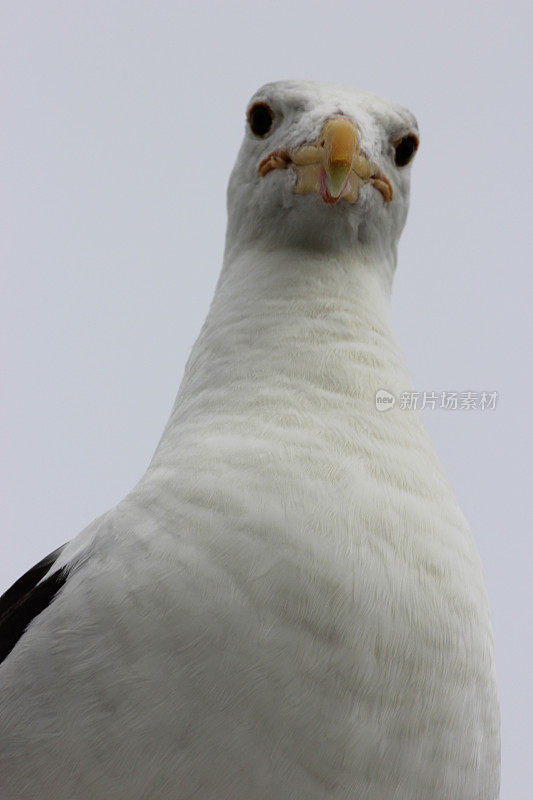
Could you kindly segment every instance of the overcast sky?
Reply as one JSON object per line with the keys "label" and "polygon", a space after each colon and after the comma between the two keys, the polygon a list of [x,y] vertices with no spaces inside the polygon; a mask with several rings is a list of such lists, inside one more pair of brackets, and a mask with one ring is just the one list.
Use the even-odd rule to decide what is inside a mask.
{"label": "overcast sky", "polygon": [[533,399],[530,350],[532,133],[530,83],[532,26],[525,2],[270,2],[205,2],[3,0],[0,4],[2,121],[1,184],[3,477],[0,589],[119,500],[143,474],[166,421],[188,354],[206,314],[220,267],[225,225],[225,185],[242,136],[245,106],[250,95],[264,82],[291,76],[327,80],[375,91],[411,107],[420,122],[421,146],[413,171],[411,212],[401,244],[394,296],[394,319],[418,390],[498,391],[496,410],[427,411],[425,420],[482,552],[493,613],[503,724],[503,800],[529,800],[533,781],[531,668],[531,419]]}

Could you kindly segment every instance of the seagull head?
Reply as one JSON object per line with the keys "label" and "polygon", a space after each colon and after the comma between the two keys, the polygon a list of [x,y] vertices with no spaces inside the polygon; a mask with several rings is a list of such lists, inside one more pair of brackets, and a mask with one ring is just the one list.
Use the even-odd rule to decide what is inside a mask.
{"label": "seagull head", "polygon": [[228,196],[228,247],[254,244],[265,247],[290,246],[338,251],[349,248],[394,249],[406,219],[409,201],[410,166],[418,146],[419,138],[416,120],[410,111],[375,94],[329,84],[305,81],[281,81],[263,85],[247,105],[245,136],[229,183]]}

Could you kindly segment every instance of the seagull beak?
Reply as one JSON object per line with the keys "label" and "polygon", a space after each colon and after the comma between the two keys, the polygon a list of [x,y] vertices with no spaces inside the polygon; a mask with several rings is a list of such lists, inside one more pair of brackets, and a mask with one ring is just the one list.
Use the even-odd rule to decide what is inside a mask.
{"label": "seagull beak", "polygon": [[335,116],[326,120],[318,139],[314,142],[287,149],[278,148],[270,153],[259,163],[258,171],[263,178],[273,170],[292,168],[296,173],[297,178],[294,190],[296,194],[317,193],[327,205],[335,205],[341,198],[351,203],[357,202],[361,187],[367,182],[380,192],[385,202],[390,203],[393,198],[393,188],[387,176],[361,151],[358,133],[354,124],[344,116]]}
{"label": "seagull beak", "polygon": [[334,117],[326,122],[322,131],[321,140],[323,144],[324,156],[323,164],[326,175],[326,184],[328,192],[332,199],[338,199],[347,183],[354,161],[358,146],[358,138],[356,129],[351,121],[343,117]]}

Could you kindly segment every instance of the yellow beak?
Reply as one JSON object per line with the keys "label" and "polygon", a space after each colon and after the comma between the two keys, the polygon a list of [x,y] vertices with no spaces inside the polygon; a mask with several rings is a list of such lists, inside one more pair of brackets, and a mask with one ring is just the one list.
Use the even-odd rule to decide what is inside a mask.
{"label": "yellow beak", "polygon": [[343,117],[334,117],[326,122],[322,131],[321,141],[324,149],[324,159],[323,163],[326,174],[326,182],[328,191],[332,198],[338,198],[346,184],[356,156],[358,144],[357,130],[351,121]]}

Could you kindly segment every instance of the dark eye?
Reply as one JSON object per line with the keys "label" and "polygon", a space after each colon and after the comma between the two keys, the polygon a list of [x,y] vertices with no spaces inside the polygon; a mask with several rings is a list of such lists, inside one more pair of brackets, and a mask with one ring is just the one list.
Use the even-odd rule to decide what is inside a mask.
{"label": "dark eye", "polygon": [[408,164],[413,157],[418,147],[419,142],[417,137],[413,134],[409,134],[395,143],[395,161],[396,165],[402,167]]}
{"label": "dark eye", "polygon": [[256,136],[263,137],[268,133],[272,125],[274,113],[266,103],[255,103],[248,112],[248,118],[251,130]]}

